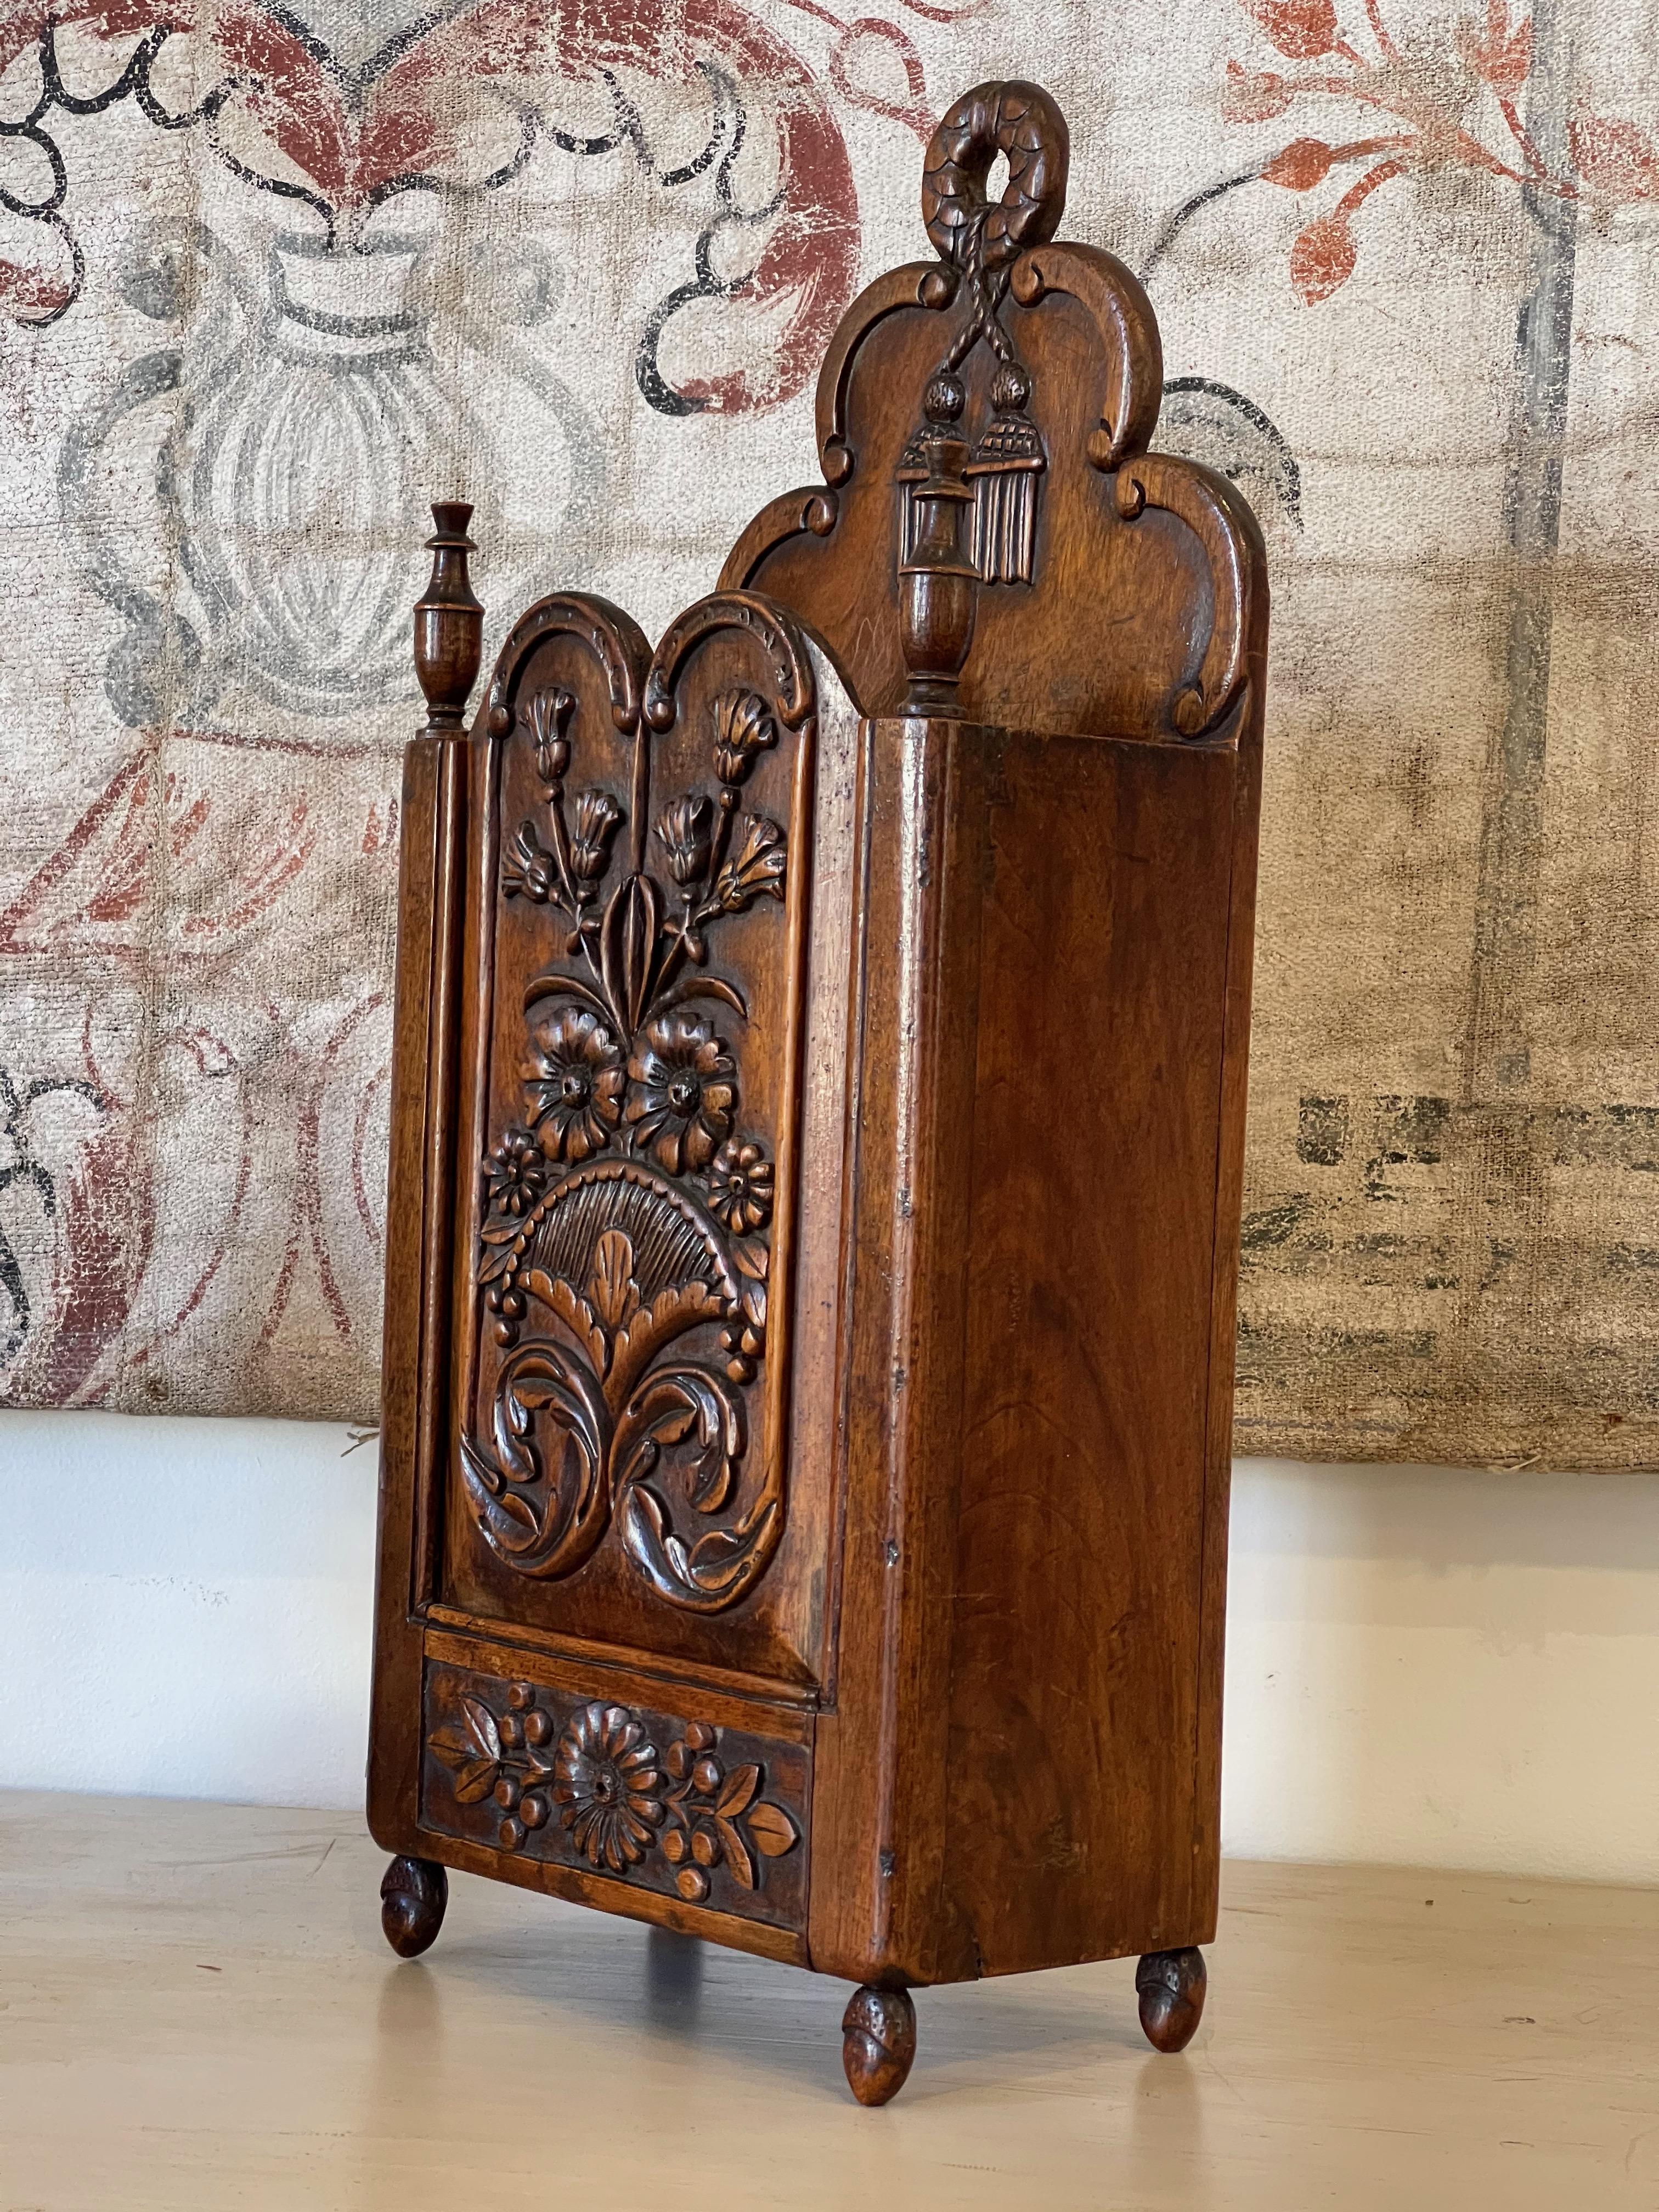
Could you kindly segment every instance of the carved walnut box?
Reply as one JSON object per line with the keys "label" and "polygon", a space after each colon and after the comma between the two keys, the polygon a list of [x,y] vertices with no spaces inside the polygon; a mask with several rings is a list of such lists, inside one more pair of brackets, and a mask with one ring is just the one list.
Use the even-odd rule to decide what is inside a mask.
{"label": "carved walnut box", "polygon": [[[1162,384],[1157,328],[1140,287],[1109,253],[1054,242],[1068,158],[1064,120],[1036,87],[975,91],[941,125],[927,158],[922,213],[939,258],[892,272],[855,301],[826,357],[817,398],[823,483],[773,501],[742,536],[719,583],[656,644],[602,599],[555,595],[513,626],[469,729],[483,620],[467,578],[466,506],[441,506],[415,648],[431,720],[406,760],[370,1826],[387,1850],[386,1932],[409,1954],[436,1936],[451,1867],[517,1883],[849,1978],[846,2069],[866,2103],[900,2087],[915,2047],[913,1986],[1133,1953],[1152,2040],[1177,2050],[1196,2027],[1217,1905],[1221,1661],[1232,1347],[1267,605],[1261,537],[1232,488],[1192,464],[1149,453]],[[999,152],[1010,181],[994,205],[983,187]]]}

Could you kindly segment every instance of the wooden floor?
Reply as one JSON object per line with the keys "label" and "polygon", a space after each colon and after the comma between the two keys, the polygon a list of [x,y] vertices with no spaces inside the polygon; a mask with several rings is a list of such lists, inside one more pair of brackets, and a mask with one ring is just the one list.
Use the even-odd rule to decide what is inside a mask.
{"label": "wooden floor", "polygon": [[0,1796],[0,2212],[242,2212],[242,2208],[478,2208],[478,2212],[739,2212],[739,2208],[1206,2208],[1206,2212],[1653,2211],[1659,2203],[1659,1893],[1410,1873],[1231,1865],[1205,2024],[1183,2058],[1154,2057],[1139,2036],[1130,1961],[920,1995],[920,2053],[908,2087],[884,2112],[856,2108],[841,2081],[838,2026],[846,1986],[458,1876],[443,1935],[423,1960],[398,1964],[378,1929],[380,1856],[349,1817],[154,1802]]}

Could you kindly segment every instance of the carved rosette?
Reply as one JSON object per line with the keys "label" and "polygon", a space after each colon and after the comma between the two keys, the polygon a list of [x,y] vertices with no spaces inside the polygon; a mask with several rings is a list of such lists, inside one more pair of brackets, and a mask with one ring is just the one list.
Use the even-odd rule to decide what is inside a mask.
{"label": "carved rosette", "polygon": [[[634,746],[631,814],[605,788],[570,788],[575,700],[558,688],[495,706],[489,726],[500,735],[516,720],[532,742],[544,805],[502,839],[500,891],[548,910],[558,960],[528,985],[517,1078],[520,1116],[499,1132],[483,1165],[484,1204],[477,1271],[501,1351],[489,1437],[462,1434],[459,1469],[474,1522],[496,1557],[526,1576],[559,1578],[579,1570],[616,1523],[627,1557],[660,1598],[690,1611],[715,1611],[735,1601],[765,1569],[782,1531],[782,1473],[775,1462],[744,1488],[750,1423],[744,1393],[764,1362],[776,1168],[772,1143],[743,1115],[744,993],[714,964],[723,924],[761,902],[784,902],[789,866],[785,827],[743,803],[757,762],[778,744],[780,714],[803,721],[814,702],[809,670],[762,602],[705,601],[704,623],[755,629],[777,664],[781,707],[746,688],[721,691],[707,709],[708,783],[652,805],[650,731],[672,717],[672,669],[641,701],[637,683],[611,684]],[[693,1537],[674,1525],[671,1486],[697,1516],[725,1517]],[[696,641],[690,632],[665,639],[658,665]],[[702,1330],[696,1357],[681,1341]]]}
{"label": "carved rosette", "polygon": [[427,1692],[424,1816],[439,1831],[673,1894],[686,1901],[788,1922],[800,1901],[805,1767],[796,1748],[609,1700],[573,1698],[558,1691],[445,1667],[434,1668]]}

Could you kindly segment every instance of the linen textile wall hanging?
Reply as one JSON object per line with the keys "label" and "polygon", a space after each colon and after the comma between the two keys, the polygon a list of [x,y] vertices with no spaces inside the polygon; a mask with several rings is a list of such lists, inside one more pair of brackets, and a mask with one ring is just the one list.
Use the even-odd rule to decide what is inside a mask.
{"label": "linen textile wall hanging", "polygon": [[1654,252],[1659,238],[1659,24],[1637,1],[1176,0],[1166,9],[911,0],[866,15],[817,0],[551,6],[520,0],[64,0],[9,7],[0,22],[0,374],[9,614],[0,769],[0,1397],[11,1403],[374,1416],[398,753],[417,716],[407,643],[427,497],[461,489],[478,502],[479,585],[495,623],[541,588],[600,589],[656,625],[702,589],[763,491],[811,477],[811,370],[863,278],[922,250],[912,173],[937,112],[977,79],[1036,76],[1073,121],[1073,222],[1140,273],[1164,320],[1168,392],[1158,441],[1234,473],[1269,534],[1275,594],[1237,1407],[1238,1448],[1315,1457],[1659,1464],[1659,1369],[1646,1323],[1659,1265],[1659,1085],[1654,1074],[1655,770],[1644,702],[1659,637]]}

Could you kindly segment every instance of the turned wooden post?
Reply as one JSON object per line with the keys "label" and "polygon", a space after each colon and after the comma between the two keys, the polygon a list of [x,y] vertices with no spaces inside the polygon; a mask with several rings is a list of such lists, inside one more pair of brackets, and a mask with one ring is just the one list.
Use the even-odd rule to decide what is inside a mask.
{"label": "turned wooden post", "polygon": [[466,501],[433,502],[434,533],[425,543],[434,556],[426,592],[414,609],[414,656],[416,676],[428,704],[427,736],[459,736],[467,702],[480,665],[484,610],[471,589],[468,557],[476,548],[466,530],[474,508]]}

